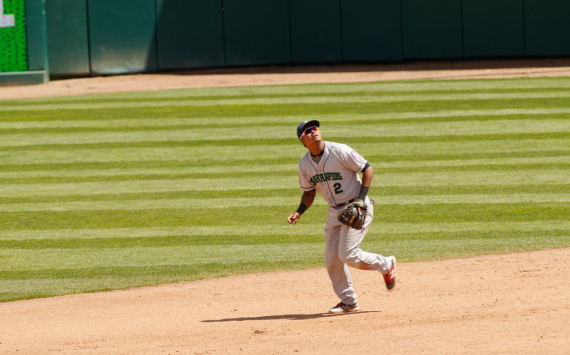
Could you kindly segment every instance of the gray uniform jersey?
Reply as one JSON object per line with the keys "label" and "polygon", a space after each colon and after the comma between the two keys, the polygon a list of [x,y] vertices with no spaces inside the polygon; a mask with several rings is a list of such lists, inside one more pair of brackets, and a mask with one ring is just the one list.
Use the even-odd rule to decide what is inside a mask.
{"label": "gray uniform jersey", "polygon": [[330,206],[334,206],[346,202],[357,197],[360,191],[361,185],[361,180],[357,173],[362,171],[368,162],[353,149],[346,145],[332,142],[324,141],[325,145],[323,153],[318,163],[313,160],[309,152],[302,157],[299,163],[299,178],[301,190],[310,191],[315,190],[319,192]]}
{"label": "gray uniform jersey", "polygon": [[360,245],[373,219],[373,207],[368,197],[365,199],[367,217],[362,230],[353,229],[340,223],[337,217],[343,206],[336,206],[358,197],[361,187],[361,181],[358,173],[365,168],[367,161],[353,149],[346,145],[326,141],[323,154],[316,163],[308,151],[299,161],[299,179],[301,189],[305,191],[318,191],[329,205],[327,220],[325,228],[325,264],[335,292],[342,302],[349,304],[356,304],[356,296],[347,266],[351,266],[359,269],[379,271],[386,274],[391,266],[391,261],[380,255],[367,252],[360,249]]}

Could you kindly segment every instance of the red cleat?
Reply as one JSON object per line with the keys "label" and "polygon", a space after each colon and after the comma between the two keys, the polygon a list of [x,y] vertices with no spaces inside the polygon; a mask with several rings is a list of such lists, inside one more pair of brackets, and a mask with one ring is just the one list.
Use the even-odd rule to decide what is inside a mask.
{"label": "red cleat", "polygon": [[396,273],[395,269],[396,265],[396,258],[393,256],[388,257],[392,262],[392,266],[389,272],[388,273],[383,275],[384,280],[387,288],[389,292],[390,291],[395,287],[396,283]]}

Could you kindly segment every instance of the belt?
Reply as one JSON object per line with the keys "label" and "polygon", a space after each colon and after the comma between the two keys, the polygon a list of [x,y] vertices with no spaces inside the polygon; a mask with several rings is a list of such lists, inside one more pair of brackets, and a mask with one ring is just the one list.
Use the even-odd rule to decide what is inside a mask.
{"label": "belt", "polygon": [[347,202],[342,203],[334,205],[331,207],[338,208],[342,207],[354,201],[354,199],[352,199]]}

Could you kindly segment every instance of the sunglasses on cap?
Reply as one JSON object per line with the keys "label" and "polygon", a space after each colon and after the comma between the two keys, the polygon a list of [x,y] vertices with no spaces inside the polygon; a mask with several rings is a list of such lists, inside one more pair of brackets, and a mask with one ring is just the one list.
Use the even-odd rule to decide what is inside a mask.
{"label": "sunglasses on cap", "polygon": [[312,132],[319,131],[318,127],[311,127],[307,129],[303,132],[303,134],[301,138],[306,135],[308,135],[312,133]]}

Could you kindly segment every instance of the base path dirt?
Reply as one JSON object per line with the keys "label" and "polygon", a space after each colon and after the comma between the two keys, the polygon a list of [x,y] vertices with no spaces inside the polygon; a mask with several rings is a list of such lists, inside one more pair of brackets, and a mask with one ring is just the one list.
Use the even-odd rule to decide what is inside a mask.
{"label": "base path dirt", "polygon": [[[328,315],[325,311],[338,302],[324,268],[307,270],[247,275],[126,290],[0,303],[0,354],[286,354],[570,354],[570,248],[516,254],[487,256],[452,260],[398,264],[398,284],[394,292],[387,292],[380,274],[351,269],[362,312],[345,315]],[[53,81],[46,85],[0,88],[0,99],[30,98],[80,94],[202,87],[401,80],[452,79],[515,77],[570,76],[570,59],[545,60],[442,62],[363,66],[207,70],[179,73],[148,74]]]}
{"label": "base path dirt", "polygon": [[570,354],[570,270],[570,249],[552,250],[441,261],[398,264],[398,283],[395,290],[387,292],[380,273],[356,270],[352,272],[362,311],[354,314],[330,315],[325,312],[337,302],[324,269],[256,274],[101,293],[75,295],[0,304],[0,354],[306,354]]}

